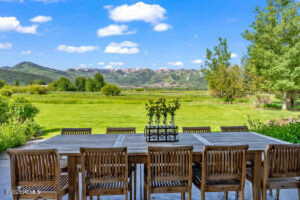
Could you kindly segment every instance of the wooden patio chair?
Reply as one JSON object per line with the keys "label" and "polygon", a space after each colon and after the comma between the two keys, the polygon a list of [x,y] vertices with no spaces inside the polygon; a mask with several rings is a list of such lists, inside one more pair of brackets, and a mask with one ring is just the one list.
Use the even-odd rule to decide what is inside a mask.
{"label": "wooden patio chair", "polygon": [[237,199],[239,196],[239,200],[244,200],[244,191],[246,172],[246,152],[249,146],[245,145],[239,146],[205,146],[204,149],[202,161],[201,168],[194,167],[193,182],[197,188],[201,189],[201,200],[205,200],[205,192],[225,192],[225,199],[228,200],[228,191],[233,191],[237,192]]}
{"label": "wooden patio chair", "polygon": [[[129,172],[128,161],[127,148],[80,148],[81,155],[82,171],[82,200],[86,200],[89,195],[92,200],[93,196],[97,196],[98,200],[100,199],[100,196],[107,195],[125,195],[125,199],[128,200],[128,191],[131,191],[131,187],[132,182],[129,176],[130,170]],[[130,199],[132,199],[131,192],[130,193]]]}
{"label": "wooden patio chair", "polygon": [[210,133],[211,131],[211,127],[182,127],[182,132],[185,133]]}
{"label": "wooden patio chair", "polygon": [[92,134],[92,129],[90,128],[62,128],[61,131],[61,135],[88,135]]}
{"label": "wooden patio chair", "polygon": [[151,200],[151,193],[181,193],[181,199],[185,199],[185,193],[188,193],[189,200],[193,199],[192,198],[192,153],[193,147],[189,146],[185,147],[149,147],[148,152],[147,165],[145,173],[145,188],[146,186],[148,200]]}
{"label": "wooden patio chair", "polygon": [[63,195],[68,194],[68,186],[69,182],[68,175],[62,173],[59,164],[59,156],[56,150],[52,149],[47,150],[9,150],[8,153],[10,156],[11,178],[11,184],[12,190],[13,200],[26,199],[39,199],[41,198],[62,200]]}
{"label": "wooden patio chair", "polygon": [[[264,169],[262,185],[262,192],[263,200],[266,200],[267,196],[267,190],[277,189],[275,200],[279,200],[280,189],[285,189],[294,188],[298,189],[298,199],[300,200],[300,144],[270,144],[266,149],[264,154],[264,158],[263,165]],[[247,174],[247,178],[253,183],[253,175],[252,171],[248,170]]]}
{"label": "wooden patio chair", "polygon": [[134,127],[108,127],[106,130],[106,134],[136,134],[136,128]]}
{"label": "wooden patio chair", "polygon": [[247,126],[222,126],[220,127],[221,131],[222,132],[248,132],[249,130]]}

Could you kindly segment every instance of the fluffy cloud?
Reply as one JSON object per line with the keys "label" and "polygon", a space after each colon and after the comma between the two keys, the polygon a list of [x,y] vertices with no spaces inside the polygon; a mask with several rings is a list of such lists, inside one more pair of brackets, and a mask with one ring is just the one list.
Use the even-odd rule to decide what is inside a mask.
{"label": "fluffy cloud", "polygon": [[59,45],[57,48],[57,50],[69,53],[84,53],[97,50],[99,48],[96,46],[73,46],[63,45]]}
{"label": "fluffy cloud", "polygon": [[153,29],[158,32],[161,32],[169,30],[171,27],[169,24],[164,23],[160,23],[156,25],[155,25]]}
{"label": "fluffy cloud", "polygon": [[37,25],[27,26],[23,26],[21,25],[19,20],[15,17],[0,17],[0,32],[11,31],[15,31],[20,33],[29,34],[36,34],[38,26]]}
{"label": "fluffy cloud", "polygon": [[24,55],[28,55],[32,54],[32,51],[30,50],[24,50],[26,51],[22,51],[21,54]]}
{"label": "fluffy cloud", "polygon": [[166,11],[164,8],[157,4],[147,4],[143,2],[138,2],[132,5],[125,4],[114,8],[110,7],[107,8],[109,11],[110,18],[115,21],[120,22],[141,21],[154,24],[158,23],[165,18]]}
{"label": "fluffy cloud", "polygon": [[50,16],[37,16],[29,20],[32,22],[37,23],[45,23],[51,21],[52,21],[52,17]]}
{"label": "fluffy cloud", "polygon": [[139,53],[139,51],[138,44],[130,41],[123,41],[125,42],[117,43],[113,42],[111,43],[107,46],[106,47],[104,52],[106,53],[117,54],[135,54]]}
{"label": "fluffy cloud", "polygon": [[192,61],[192,63],[197,64],[202,64],[203,62],[204,61],[200,59],[196,59]]}
{"label": "fluffy cloud", "polygon": [[237,58],[238,56],[239,55],[235,53],[231,53],[231,58]]}
{"label": "fluffy cloud", "polygon": [[11,43],[7,42],[3,43],[0,43],[0,49],[11,49],[13,46]]}
{"label": "fluffy cloud", "polygon": [[179,61],[174,61],[176,62],[168,62],[167,64],[171,66],[179,67],[184,65],[183,62]]}
{"label": "fluffy cloud", "polygon": [[106,69],[113,69],[114,68],[123,66],[125,63],[123,62],[110,62],[105,66],[103,67]]}
{"label": "fluffy cloud", "polygon": [[98,29],[97,34],[100,37],[114,36],[119,35],[123,35],[136,33],[133,31],[128,31],[128,26],[126,25],[119,25],[113,24],[108,26],[107,26],[103,28]]}
{"label": "fluffy cloud", "polygon": [[103,62],[98,62],[97,65],[105,65],[105,63]]}

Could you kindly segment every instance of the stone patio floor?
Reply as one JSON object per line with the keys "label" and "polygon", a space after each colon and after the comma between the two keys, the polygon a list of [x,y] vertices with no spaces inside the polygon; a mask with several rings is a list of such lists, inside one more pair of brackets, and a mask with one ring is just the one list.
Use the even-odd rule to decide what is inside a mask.
{"label": "stone patio floor", "polygon": [[[5,153],[0,153],[0,200],[12,200],[10,189],[10,177],[9,158],[7,154]],[[297,195],[297,190],[281,190],[280,197],[281,200],[297,200],[298,194]],[[171,200],[180,199],[180,195],[178,194],[155,194],[153,195],[152,196],[152,200]],[[221,200],[224,198],[223,193],[206,193],[206,199],[209,200]],[[252,200],[251,184],[250,182],[246,182],[245,196],[245,200]],[[200,200],[200,192],[197,188],[193,187],[192,195],[192,199],[195,200]],[[105,197],[101,197],[101,199],[106,200],[120,200],[125,198],[121,196],[107,196]],[[229,200],[234,200],[235,198],[235,193],[231,192],[229,195]],[[137,200],[142,200],[140,194],[138,189],[137,194]],[[268,200],[271,200],[275,198],[270,196],[269,195]],[[69,199],[65,195],[64,200],[65,200]],[[139,181],[136,183],[139,185]]]}

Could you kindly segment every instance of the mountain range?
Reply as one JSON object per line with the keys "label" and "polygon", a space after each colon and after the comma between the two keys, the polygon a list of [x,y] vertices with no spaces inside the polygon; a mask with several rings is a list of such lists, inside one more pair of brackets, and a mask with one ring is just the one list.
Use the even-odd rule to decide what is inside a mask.
{"label": "mountain range", "polygon": [[107,82],[114,83],[124,87],[144,87],[167,88],[179,88],[202,89],[206,89],[207,85],[199,70],[191,69],[164,69],[154,70],[146,68],[142,68],[132,69],[128,68],[120,69],[109,69],[87,68],[73,68],[65,70],[59,70],[42,66],[31,62],[22,62],[14,66],[6,66],[0,68],[0,79],[5,81],[11,84],[17,80],[22,84],[28,84],[34,80],[42,80],[47,83],[48,83],[61,77],[66,77],[72,80],[79,76],[89,77],[99,72],[102,74]]}

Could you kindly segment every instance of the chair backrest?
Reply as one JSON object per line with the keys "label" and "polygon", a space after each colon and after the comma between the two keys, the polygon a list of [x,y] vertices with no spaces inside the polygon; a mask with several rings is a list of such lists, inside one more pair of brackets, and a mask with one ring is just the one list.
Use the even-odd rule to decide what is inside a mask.
{"label": "chair backrest", "polygon": [[220,129],[221,127],[221,132],[248,132],[249,130],[247,126],[221,126]]}
{"label": "chair backrest", "polygon": [[12,188],[14,189],[18,186],[50,186],[55,187],[59,185],[60,168],[59,163],[59,156],[56,150],[52,149],[47,150],[9,150],[8,153],[10,156],[11,180]]}
{"label": "chair backrest", "polygon": [[132,127],[108,127],[106,130],[106,134],[135,134],[136,132],[136,128]]}
{"label": "chair backrest", "polygon": [[265,160],[264,165],[265,173],[267,177],[275,178],[284,177],[299,177],[300,175],[300,145],[298,144],[271,144],[266,148],[265,155]]}
{"label": "chair backrest", "polygon": [[184,133],[210,133],[211,131],[211,127],[184,127],[182,128],[183,132]]}
{"label": "chair backrest", "polygon": [[187,146],[185,147],[148,147],[148,158],[147,162],[148,172],[149,173],[147,177],[149,182],[156,181],[185,181],[191,185],[192,183],[192,156],[193,146]]}
{"label": "chair backrest", "polygon": [[128,159],[127,148],[80,148],[81,156],[82,169],[88,179],[90,183],[101,183],[108,182],[110,183],[119,181],[127,183],[128,177]]}
{"label": "chair backrest", "polygon": [[61,130],[61,135],[87,135],[92,134],[92,129],[90,128],[64,128],[62,129]]}
{"label": "chair backrest", "polygon": [[207,180],[239,180],[241,184],[244,184],[245,179],[246,175],[246,152],[249,146],[245,145],[238,146],[206,146],[204,147],[202,167],[202,181],[204,185]]}

